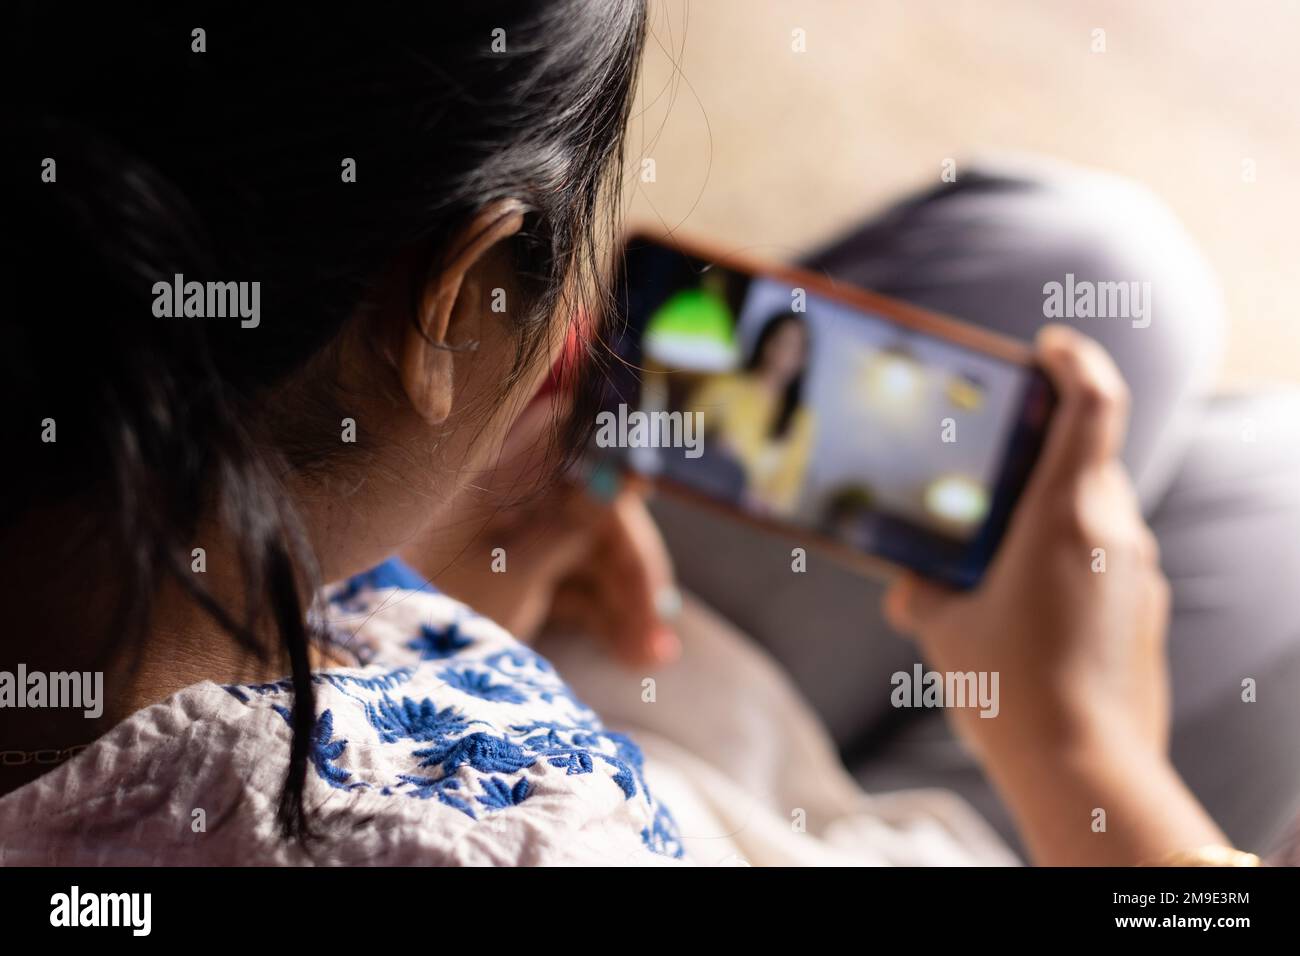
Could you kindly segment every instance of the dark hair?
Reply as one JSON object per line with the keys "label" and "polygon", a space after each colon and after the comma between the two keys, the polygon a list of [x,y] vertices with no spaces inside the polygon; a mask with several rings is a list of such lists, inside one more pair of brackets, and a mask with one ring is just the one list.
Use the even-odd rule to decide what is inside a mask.
{"label": "dark hair", "polygon": [[[782,394],[780,406],[770,425],[768,436],[772,439],[780,439],[786,435],[802,400],[804,373],[803,368],[787,384]],[[793,322],[803,330],[806,342],[808,331],[804,319],[796,313],[787,311],[775,315],[768,319],[761,329],[745,366],[746,371],[757,371],[761,366],[765,352],[770,341],[784,324]]]}
{"label": "dark hair", "polygon": [[[57,421],[57,443],[18,457],[7,470],[0,519],[8,531],[35,507],[88,499],[122,569],[116,633],[143,636],[156,590],[170,576],[252,652],[268,655],[257,635],[270,621],[291,666],[295,700],[290,767],[278,814],[285,835],[309,832],[303,800],[315,716],[303,606],[318,582],[297,518],[282,502],[282,468],[310,468],[324,452],[266,415],[267,394],[333,342],[401,254],[418,249],[433,270],[450,237],[495,200],[516,199],[526,207],[525,227],[512,243],[525,310],[511,309],[519,328],[515,378],[537,351],[567,289],[593,289],[606,202],[616,203],[623,137],[645,32],[644,0],[482,0],[453,9],[414,3],[399,16],[368,21],[336,12],[298,12],[282,21],[261,7],[198,15],[163,4],[140,16],[116,7],[65,12],[35,2],[7,15],[5,54],[20,83],[6,183],[4,254],[30,296],[2,310],[0,371],[5,448],[28,449],[45,418]],[[152,285],[179,273],[200,280],[259,280],[264,318],[254,333],[231,321],[158,319],[151,313]],[[188,570],[198,516],[215,512],[238,544],[246,599],[235,609],[219,605]],[[356,182],[342,182],[343,159],[356,162]],[[55,183],[41,181],[46,157],[55,160]]]}

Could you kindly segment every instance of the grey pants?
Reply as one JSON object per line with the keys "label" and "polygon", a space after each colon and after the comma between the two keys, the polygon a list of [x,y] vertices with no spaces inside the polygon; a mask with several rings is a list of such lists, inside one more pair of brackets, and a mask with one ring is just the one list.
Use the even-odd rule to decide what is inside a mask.
{"label": "grey pants", "polygon": [[[1149,193],[1124,180],[1051,163],[965,169],[957,182],[909,199],[807,259],[807,266],[850,282],[1028,340],[1043,323],[1044,283],[1066,279],[1151,282],[1152,316],[1147,328],[1117,317],[1066,320],[1108,347],[1133,391],[1132,419],[1124,455],[1162,549],[1162,565],[1173,587],[1170,651],[1175,713],[1172,756],[1180,772],[1236,845],[1264,850],[1300,808],[1300,415],[1300,397],[1287,393],[1210,397],[1225,323],[1210,271],[1176,221]],[[672,501],[659,500],[654,506],[685,584],[748,632],[781,662],[830,728],[849,767],[869,791],[940,785],[963,794],[1014,844],[1012,823],[968,754],[950,737],[940,712],[892,709],[889,676],[918,660],[913,646],[891,633],[878,612],[882,586],[813,557],[805,575],[790,574],[789,543]],[[1242,701],[1243,680],[1256,681],[1257,701]]]}

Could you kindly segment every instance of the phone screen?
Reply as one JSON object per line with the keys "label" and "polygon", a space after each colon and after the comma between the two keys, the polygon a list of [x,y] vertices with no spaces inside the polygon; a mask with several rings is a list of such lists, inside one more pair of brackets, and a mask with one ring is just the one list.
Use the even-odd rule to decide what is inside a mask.
{"label": "phone screen", "polygon": [[627,468],[737,510],[763,523],[811,532],[821,539],[893,561],[964,587],[977,581],[1036,454],[1050,403],[1050,389],[1034,368],[904,324],[882,311],[868,310],[790,277],[750,273],[726,267],[648,240],[634,239],[627,245],[616,295],[623,322],[615,324],[616,369],[598,423],[596,446],[612,451]]}

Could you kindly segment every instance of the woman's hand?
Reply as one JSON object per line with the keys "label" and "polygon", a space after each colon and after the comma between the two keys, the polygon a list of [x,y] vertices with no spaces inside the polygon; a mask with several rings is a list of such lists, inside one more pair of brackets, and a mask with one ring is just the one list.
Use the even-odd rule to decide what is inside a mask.
{"label": "woman's hand", "polygon": [[1131,484],[1117,457],[1126,428],[1128,393],[1115,366],[1097,343],[1060,326],[1044,329],[1038,341],[1040,361],[1058,388],[1059,405],[1044,451],[984,581],[971,592],[953,593],[912,577],[899,580],[886,596],[886,614],[896,628],[915,637],[929,663],[943,672],[989,671],[999,673],[999,709],[996,717],[982,718],[974,708],[948,711],[958,733],[976,751],[1014,813],[1036,859],[1049,863],[1136,863],[1224,839],[1182,783],[1166,758],[1169,729],[1169,692],[1164,651],[1169,602],[1168,584],[1159,570],[1156,540],[1143,522]]}
{"label": "woman's hand", "polygon": [[605,643],[616,658],[631,666],[660,665],[677,660],[682,646],[671,624],[681,606],[668,550],[648,510],[643,492],[636,486],[626,486],[608,505],[595,502],[584,492],[579,491],[584,508],[594,515],[586,552],[558,582],[545,626],[565,629],[595,637]]}
{"label": "woman's hand", "polygon": [[997,556],[978,589],[956,594],[914,578],[903,579],[887,594],[886,613],[895,628],[915,636],[928,660],[941,671],[998,671],[1002,704],[997,718],[985,719],[970,711],[953,713],[959,731],[978,751],[994,745],[1055,745],[1083,742],[1092,735],[1122,735],[1156,755],[1166,751],[1168,736],[1168,690],[1164,651],[1169,599],[1154,537],[1143,521],[1131,483],[1118,458],[1127,422],[1127,390],[1116,367],[1098,344],[1059,325],[1045,329],[1039,339],[1039,360],[1056,385],[1060,403],[1042,456],[1020,501]]}
{"label": "woman's hand", "polygon": [[560,628],[589,636],[605,644],[616,659],[633,666],[667,664],[680,654],[680,643],[671,626],[676,592],[670,558],[638,488],[627,487],[608,503],[596,501],[580,487],[559,480],[549,490],[523,504],[499,510],[485,524],[480,534],[454,561],[430,574],[435,586],[496,621],[521,640],[530,641],[547,628]]}
{"label": "woman's hand", "polygon": [[[615,658],[631,666],[662,665],[680,656],[680,640],[670,624],[680,602],[667,549],[648,511],[643,487],[627,481],[610,501],[599,501],[577,484],[551,476],[546,438],[557,411],[553,395],[534,402],[521,416],[508,440],[495,473],[480,483],[477,499],[466,504],[455,535],[443,528],[434,540],[418,542],[403,552],[404,559],[427,576],[440,589],[501,624],[518,638],[528,642],[549,627],[568,629],[603,642]],[[539,486],[543,489],[521,497],[520,490]]]}

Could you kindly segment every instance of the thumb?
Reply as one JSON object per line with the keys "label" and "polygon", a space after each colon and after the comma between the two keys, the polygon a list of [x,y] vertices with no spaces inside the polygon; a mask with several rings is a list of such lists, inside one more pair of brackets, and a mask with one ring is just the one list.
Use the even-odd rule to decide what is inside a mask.
{"label": "thumb", "polygon": [[886,620],[895,630],[905,635],[912,636],[923,630],[961,596],[946,588],[911,574],[906,574],[894,580],[886,593],[883,604]]}

